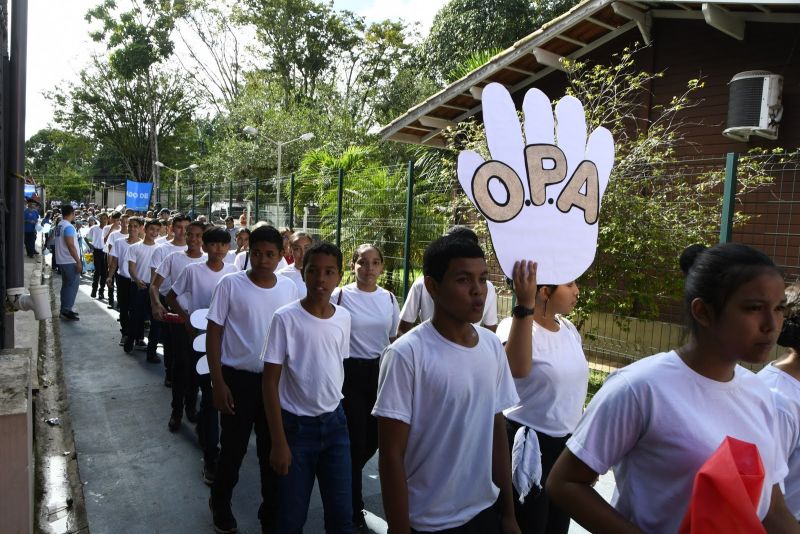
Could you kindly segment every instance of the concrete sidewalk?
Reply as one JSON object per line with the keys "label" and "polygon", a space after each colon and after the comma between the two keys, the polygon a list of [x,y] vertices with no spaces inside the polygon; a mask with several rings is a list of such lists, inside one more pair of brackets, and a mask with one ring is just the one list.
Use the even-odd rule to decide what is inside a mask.
{"label": "concrete sidewalk", "polygon": [[[68,388],[76,448],[90,531],[94,533],[168,533],[213,532],[208,503],[209,489],[201,480],[202,457],[193,428],[185,418],[180,431],[173,435],[167,431],[171,397],[170,390],[163,385],[164,371],[163,364],[147,364],[144,352],[136,351],[127,356],[118,344],[120,335],[116,312],[108,309],[105,303],[90,298],[90,283],[83,278],[74,310],[81,314],[78,322],[62,321],[60,325],[65,380]],[[239,482],[234,493],[233,510],[242,533],[261,532],[256,515],[260,503],[259,474],[253,436],[241,470]],[[367,516],[368,523],[375,533],[386,533],[377,477],[377,459],[373,458],[365,470],[364,491],[367,509],[378,515]],[[305,529],[307,533],[324,533],[323,514],[319,494],[315,488]],[[58,295],[60,276],[53,274],[54,293]]]}

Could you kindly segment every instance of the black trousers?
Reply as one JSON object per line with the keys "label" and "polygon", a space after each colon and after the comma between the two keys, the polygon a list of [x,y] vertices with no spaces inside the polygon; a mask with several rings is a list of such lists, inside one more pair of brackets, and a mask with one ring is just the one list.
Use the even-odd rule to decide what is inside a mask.
{"label": "black trousers", "polygon": [[149,284],[146,284],[144,288],[140,288],[133,282],[131,282],[131,309],[128,336],[134,340],[140,340],[144,338],[144,324],[146,320],[150,320],[150,329],[148,336],[147,352],[148,356],[155,356],[160,335],[160,327],[161,323],[158,321],[152,321],[152,313],[150,296],[149,291]]}
{"label": "black trousers", "polygon": [[103,297],[106,285],[106,280],[108,275],[107,270],[106,255],[102,249],[93,248],[94,266],[94,270],[92,278],[92,294],[98,293],[101,298]]}
{"label": "black trousers", "polygon": [[[166,378],[171,381],[174,362],[174,341],[170,327],[170,323],[155,320],[154,318],[151,318],[151,329],[150,336],[153,336],[152,331],[152,323],[157,322],[158,334],[157,342],[161,342],[163,346],[165,374]],[[159,300],[161,304],[165,309],[169,309],[164,295],[159,294]]]}
{"label": "black trousers", "polygon": [[[209,374],[199,375],[198,380],[201,394],[200,407],[198,414],[198,433],[204,457],[204,464],[214,464],[218,462],[219,450],[219,413],[214,406],[213,401],[213,393]],[[193,352],[195,365],[197,360],[203,355],[201,353]],[[196,375],[196,369],[194,371]]]}
{"label": "black trousers", "polygon": [[[515,515],[522,534],[568,534],[571,519],[563,510],[550,500],[544,488],[545,483],[553,466],[563,450],[570,436],[555,438],[536,431],[540,446],[542,466],[541,492],[537,495],[533,495],[534,488],[526,498],[524,504],[519,504],[519,495],[514,488],[514,495]],[[507,426],[509,446],[513,447],[514,437],[518,428],[522,427],[519,423],[506,419]],[[528,432],[535,432],[532,428]]]}
{"label": "black trousers", "polygon": [[[500,534],[500,515],[497,502],[481,512],[463,525],[450,529],[435,531],[438,534]],[[419,531],[411,529],[412,534],[427,534],[431,531]]]}
{"label": "black trousers", "polygon": [[129,329],[129,322],[131,306],[131,290],[132,282],[130,279],[116,273],[115,277],[117,288],[117,298],[119,306],[120,330],[123,335],[128,335]]}
{"label": "black trousers", "polygon": [[192,341],[183,324],[169,324],[167,337],[172,337],[173,352],[174,356],[171,371],[173,383],[172,388],[172,411],[182,415],[184,407],[196,408],[198,385],[198,376],[195,369],[196,363],[195,354],[191,347]]}
{"label": "black trousers", "polygon": [[269,455],[272,448],[264,408],[262,394],[262,373],[255,373],[222,366],[224,380],[234,399],[235,411],[234,415],[220,414],[220,450],[215,480],[211,488],[211,496],[214,503],[225,504],[231,501],[233,490],[238,481],[241,464],[247,450],[251,431],[255,428],[256,442],[256,450],[259,462],[262,502],[259,512],[259,518],[267,530],[274,530],[277,511],[277,477],[269,465]]}
{"label": "black trousers", "polygon": [[344,366],[345,376],[342,391],[344,397],[342,402],[347,420],[350,442],[352,477],[352,496],[354,517],[360,515],[364,507],[362,491],[362,471],[364,466],[375,453],[378,447],[378,436],[377,419],[370,414],[376,401],[378,387],[379,359],[372,360],[349,358],[344,360]]}
{"label": "black trousers", "polygon": [[[114,301],[116,281],[116,277],[113,277],[110,285],[108,288],[108,299],[110,304]],[[110,263],[110,256],[108,253],[104,253],[105,262],[106,266],[106,271]]]}
{"label": "black trousers", "polygon": [[33,257],[36,252],[35,245],[37,233],[35,232],[24,232],[24,241],[26,252],[28,257]]}

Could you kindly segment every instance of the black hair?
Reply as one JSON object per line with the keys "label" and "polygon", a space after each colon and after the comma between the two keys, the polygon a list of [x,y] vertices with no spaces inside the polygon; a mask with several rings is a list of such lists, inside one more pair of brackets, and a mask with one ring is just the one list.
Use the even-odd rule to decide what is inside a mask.
{"label": "black hair", "polygon": [[[246,227],[240,227],[236,232],[236,237],[237,237],[242,234],[247,234],[248,236],[251,235],[251,230]],[[281,242],[281,247],[283,246]]]}
{"label": "black hair", "polygon": [[234,217],[229,215],[225,218],[225,222],[232,222],[234,221]]}
{"label": "black hair", "polygon": [[449,229],[444,235],[446,236],[455,237],[472,241],[479,243],[478,237],[476,233],[470,228],[463,225],[455,225]]}
{"label": "black hair", "polygon": [[304,256],[303,265],[304,271],[310,263],[310,259],[315,255],[327,255],[334,256],[336,259],[337,266],[340,273],[342,272],[343,260],[343,256],[341,250],[334,244],[326,242],[320,242],[310,247],[308,251],[305,252]]}
{"label": "black hair", "polygon": [[357,262],[360,256],[363,252],[367,250],[372,249],[376,250],[382,263],[384,262],[384,258],[382,252],[379,247],[373,244],[367,243],[360,245],[354,250],[351,263],[354,264]]}
{"label": "black hair", "polygon": [[173,225],[180,222],[186,221],[191,222],[191,220],[188,216],[181,212],[179,212],[174,215],[171,220],[172,220]]}
{"label": "black hair", "polygon": [[760,275],[767,273],[782,275],[781,271],[767,255],[746,245],[735,243],[724,243],[708,248],[701,245],[691,245],[684,250],[680,257],[679,264],[685,275],[684,294],[684,308],[688,329],[696,334],[699,327],[691,312],[692,302],[699,297],[717,316],[721,313],[729,299],[738,288]]}
{"label": "black hair", "polygon": [[145,221],[145,229],[149,228],[151,226],[157,226],[161,227],[163,223],[159,220],[154,218],[150,218]]}
{"label": "black hair", "polygon": [[231,239],[230,236],[226,230],[222,228],[214,226],[212,226],[205,230],[202,236],[203,245],[207,245],[213,243],[230,243]]}
{"label": "black hair", "polygon": [[144,224],[144,218],[140,216],[130,216],[128,219],[128,224],[133,223],[135,223],[139,225],[139,226],[143,226]]}
{"label": "black hair", "polygon": [[781,332],[778,338],[777,343],[781,346],[794,349],[796,351],[800,351],[800,282],[795,282],[785,289],[786,302],[786,307],[785,318]]}
{"label": "black hair", "polygon": [[68,216],[74,212],[74,208],[71,205],[67,204],[61,208],[61,211],[62,217]]}
{"label": "black hair", "polygon": [[206,224],[200,221],[191,221],[189,225],[187,227],[187,232],[189,228],[195,227],[199,228],[204,232],[206,228]]}
{"label": "black hair", "polygon": [[293,243],[292,244],[296,241],[302,238],[307,238],[312,245],[315,243],[313,237],[309,234],[305,232],[299,231],[301,232],[294,232],[290,238],[290,243]]}
{"label": "black hair", "polygon": [[268,225],[264,225],[257,228],[250,232],[250,246],[252,249],[254,245],[260,242],[272,243],[280,253],[283,249],[283,238],[278,230],[272,226]]}
{"label": "black hair", "polygon": [[449,266],[450,261],[459,258],[485,258],[484,252],[477,242],[470,239],[465,239],[459,236],[445,235],[431,242],[425,249],[423,259],[423,272],[425,276],[430,276],[438,282],[442,281]]}

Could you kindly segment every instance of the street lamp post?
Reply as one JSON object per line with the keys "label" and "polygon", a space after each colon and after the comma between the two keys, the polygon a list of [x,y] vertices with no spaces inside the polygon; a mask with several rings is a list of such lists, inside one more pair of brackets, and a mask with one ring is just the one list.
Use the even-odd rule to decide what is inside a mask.
{"label": "street lamp post", "polygon": [[[277,141],[265,136],[261,136],[266,140],[276,145],[278,153],[277,158],[276,194],[276,211],[280,203],[281,182],[282,160],[282,147],[296,141],[308,141],[314,138],[314,133],[308,132],[294,139],[283,142]],[[247,126],[243,128],[243,132],[252,137],[259,135],[259,130],[251,126]]]}
{"label": "street lamp post", "polygon": [[179,210],[178,204],[179,200],[178,199],[179,197],[177,193],[179,188],[179,177],[181,172],[188,170],[193,170],[199,168],[199,165],[195,164],[192,164],[182,169],[173,169],[169,167],[160,161],[156,161],[154,164],[160,168],[164,168],[171,171],[175,172],[175,189],[176,193],[175,200],[175,210]]}

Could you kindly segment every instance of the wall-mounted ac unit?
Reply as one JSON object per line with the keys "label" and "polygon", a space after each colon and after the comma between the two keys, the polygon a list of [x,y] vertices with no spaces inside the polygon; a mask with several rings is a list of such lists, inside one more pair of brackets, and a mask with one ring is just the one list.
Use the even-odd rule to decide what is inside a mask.
{"label": "wall-mounted ac unit", "polygon": [[783,109],[781,97],[782,93],[783,77],[766,71],[746,71],[735,75],[729,84],[729,102],[727,122],[727,127],[723,132],[723,136],[740,141],[748,141],[751,135],[755,135],[774,140],[778,138],[778,128],[783,113]]}

